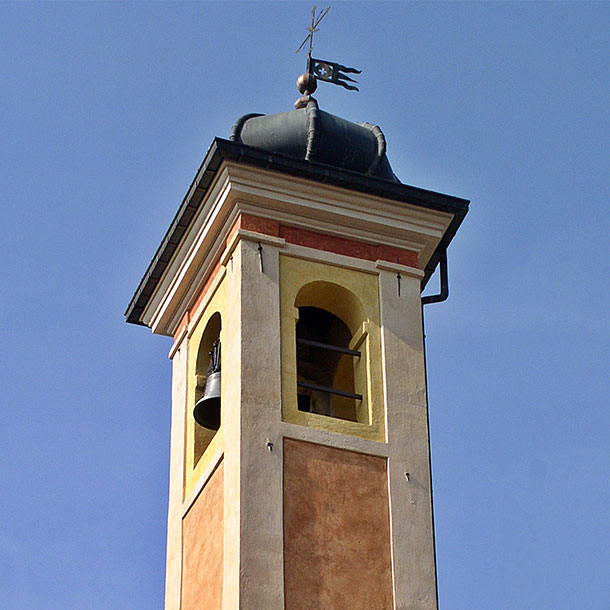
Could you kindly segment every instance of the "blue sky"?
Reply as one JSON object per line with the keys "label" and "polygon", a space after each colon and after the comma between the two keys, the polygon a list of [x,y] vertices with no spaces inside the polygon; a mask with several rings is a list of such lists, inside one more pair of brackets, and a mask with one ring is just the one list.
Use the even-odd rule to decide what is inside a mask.
{"label": "blue sky", "polygon": [[[362,69],[359,94],[321,83],[316,96],[323,109],[351,120],[380,124],[385,134],[392,168],[404,183],[472,199],[471,210],[449,251],[451,299],[426,308],[430,415],[440,607],[445,610],[597,610],[610,607],[609,439],[608,192],[610,3],[334,3],[315,40],[315,55]],[[0,184],[2,263],[2,423],[0,435],[0,606],[9,610],[144,610],[162,608],[169,444],[170,366],[167,356],[171,340],[124,323],[123,312],[214,136],[228,137],[233,122],[243,113],[288,111],[298,96],[294,81],[304,68],[305,56],[295,54],[310,16],[310,3],[81,3],[0,3]]]}

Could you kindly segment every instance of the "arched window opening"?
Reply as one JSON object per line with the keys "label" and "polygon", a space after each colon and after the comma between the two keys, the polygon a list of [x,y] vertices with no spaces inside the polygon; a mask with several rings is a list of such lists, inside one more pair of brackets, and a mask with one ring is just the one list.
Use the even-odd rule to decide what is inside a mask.
{"label": "arched window opening", "polygon": [[361,356],[361,352],[348,348],[353,337],[350,329],[339,317],[324,309],[312,306],[298,306],[299,317],[296,326],[297,374],[297,406],[299,411],[309,412],[351,421],[358,421],[358,406],[363,397],[357,392],[354,371],[355,363]]}
{"label": "arched window opening", "polygon": [[[220,424],[221,415],[220,400],[220,382],[221,358],[220,345],[221,315],[217,312],[212,315],[207,324],[202,337],[197,354],[196,368],[195,405],[205,396],[210,396],[210,392],[214,395],[218,394],[218,401],[213,401],[212,410],[218,409],[217,418],[211,410],[206,418],[209,423],[206,427],[197,423],[194,427],[194,444],[193,467],[195,467],[214,436]],[[210,377],[214,373],[218,373],[215,378]],[[217,425],[212,422],[217,419]]]}
{"label": "arched window opening", "polygon": [[286,255],[280,257],[280,292],[282,379],[282,420],[293,424],[377,440],[385,439],[385,423],[381,382],[381,369],[379,295],[378,275]]}

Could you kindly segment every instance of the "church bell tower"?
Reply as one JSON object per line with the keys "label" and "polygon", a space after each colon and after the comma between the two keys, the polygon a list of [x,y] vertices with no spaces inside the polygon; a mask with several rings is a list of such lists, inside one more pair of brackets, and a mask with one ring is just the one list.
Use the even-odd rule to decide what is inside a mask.
{"label": "church bell tower", "polygon": [[468,201],[400,183],[386,157],[386,140],[378,126],[353,123],[323,111],[305,88],[297,109],[276,115],[245,115],[234,124],[229,140],[215,138],[126,312],[127,321],[175,338],[169,354],[173,366],[169,508],[165,610],[432,610],[437,608],[436,578],[421,290],[439,265],[442,293],[428,302],[446,297],[446,249],[467,212]]}

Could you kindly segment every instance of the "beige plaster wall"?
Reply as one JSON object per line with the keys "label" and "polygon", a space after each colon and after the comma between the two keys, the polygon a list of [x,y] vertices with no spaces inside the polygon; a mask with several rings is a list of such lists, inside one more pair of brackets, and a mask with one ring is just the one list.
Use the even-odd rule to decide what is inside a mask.
{"label": "beige plaster wall", "polygon": [[284,439],[284,540],[285,610],[390,610],[393,606],[389,510],[386,459],[292,439]]}
{"label": "beige plaster wall", "polygon": [[172,398],[169,491],[166,564],[165,603],[165,610],[180,610],[180,591],[182,560],[182,521],[183,513],[182,508],[184,469],[184,447],[187,357],[187,343],[183,336],[177,340],[170,354],[172,361]]}
{"label": "beige plaster wall", "polygon": [[224,466],[225,470],[224,523],[223,610],[236,610],[239,606],[240,576],[240,481],[241,475],[240,460],[241,427],[240,416],[241,386],[240,380],[242,334],[241,329],[241,285],[240,254],[237,249],[225,262],[226,267],[225,290],[227,306],[223,318],[222,356],[223,360],[222,382],[221,426],[224,430]]}
{"label": "beige plaster wall", "polygon": [[396,610],[433,610],[437,609],[435,559],[431,494],[431,484],[424,352],[420,296],[420,278],[416,275],[409,275],[403,271],[399,296],[395,270],[381,270],[379,277],[381,308],[382,346],[389,452],[388,459],[392,534],[393,563]]}
{"label": "beige plaster wall", "polygon": [[241,273],[240,318],[241,340],[239,366],[241,383],[240,422],[240,573],[239,610],[281,610],[283,606],[282,512],[282,444],[279,430],[281,423],[281,396],[279,262],[278,248],[272,243],[262,243],[263,272],[261,268],[257,242],[243,239],[238,245],[234,255],[234,263],[238,264]]}

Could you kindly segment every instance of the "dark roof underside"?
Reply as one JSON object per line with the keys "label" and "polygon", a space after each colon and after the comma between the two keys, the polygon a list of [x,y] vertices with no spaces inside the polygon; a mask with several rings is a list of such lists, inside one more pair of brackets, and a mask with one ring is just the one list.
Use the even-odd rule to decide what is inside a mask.
{"label": "dark roof underside", "polygon": [[422,285],[422,290],[437,266],[440,254],[450,243],[468,210],[469,201],[467,200],[369,176],[352,171],[272,153],[236,142],[215,138],[199,170],[165,236],[138,287],[125,313],[127,323],[144,325],[140,318],[164,272],[224,160],[243,163],[343,188],[403,202],[413,205],[452,214],[453,219],[435,252],[426,267]]}

